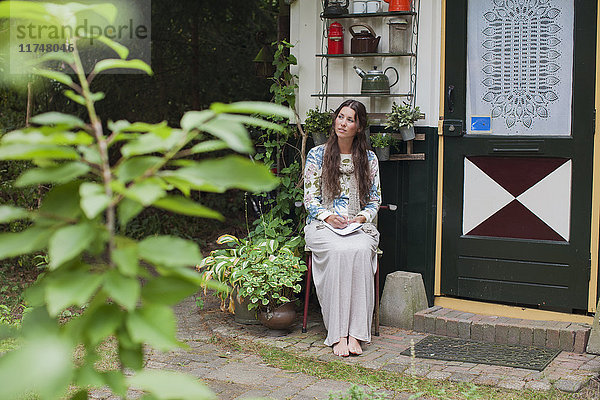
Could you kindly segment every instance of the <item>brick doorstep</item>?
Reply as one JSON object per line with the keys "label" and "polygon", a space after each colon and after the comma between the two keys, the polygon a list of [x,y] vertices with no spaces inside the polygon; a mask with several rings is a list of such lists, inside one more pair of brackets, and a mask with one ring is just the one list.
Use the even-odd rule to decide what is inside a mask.
{"label": "brick doorstep", "polygon": [[504,344],[516,344],[543,347],[578,353],[585,353],[591,327],[585,324],[549,321],[538,321],[472,314],[435,306],[419,312],[415,314],[415,331],[447,336]]}

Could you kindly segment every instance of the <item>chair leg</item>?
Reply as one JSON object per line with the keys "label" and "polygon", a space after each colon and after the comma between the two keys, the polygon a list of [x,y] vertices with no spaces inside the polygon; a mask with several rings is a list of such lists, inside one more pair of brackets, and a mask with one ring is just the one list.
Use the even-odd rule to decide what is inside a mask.
{"label": "chair leg", "polygon": [[309,252],[307,255],[307,266],[306,279],[305,290],[304,309],[303,320],[302,333],[307,333],[307,324],[308,312],[309,300],[311,285],[312,258],[312,253]]}
{"label": "chair leg", "polygon": [[379,330],[380,325],[379,320],[380,297],[379,292],[379,258],[377,258],[377,268],[375,276],[375,316],[374,314],[375,320],[375,330],[374,335],[378,337],[380,333]]}

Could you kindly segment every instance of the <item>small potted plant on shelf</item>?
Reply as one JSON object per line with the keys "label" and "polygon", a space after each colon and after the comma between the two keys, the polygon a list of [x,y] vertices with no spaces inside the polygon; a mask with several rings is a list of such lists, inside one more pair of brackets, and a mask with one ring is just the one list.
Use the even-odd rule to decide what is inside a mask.
{"label": "small potted plant on shelf", "polygon": [[371,145],[375,152],[379,161],[388,161],[390,153],[390,146],[395,144],[395,138],[389,133],[376,133],[370,136]]}
{"label": "small potted plant on shelf", "polygon": [[400,132],[404,141],[415,139],[414,126],[414,122],[420,118],[420,111],[419,106],[413,107],[409,104],[403,103],[405,104],[398,105],[394,102],[392,105],[391,112],[386,114],[387,120],[385,126],[397,132]]}
{"label": "small potted plant on shelf", "polygon": [[309,109],[305,121],[305,129],[308,133],[312,135],[315,145],[319,145],[325,143],[328,139],[331,126],[332,122],[332,112],[320,112],[318,108],[315,107],[314,109]]}

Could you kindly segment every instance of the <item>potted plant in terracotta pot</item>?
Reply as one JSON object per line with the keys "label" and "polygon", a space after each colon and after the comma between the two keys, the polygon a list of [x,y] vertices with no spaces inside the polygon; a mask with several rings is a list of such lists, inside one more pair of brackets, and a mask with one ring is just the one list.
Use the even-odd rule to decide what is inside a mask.
{"label": "potted plant in terracotta pot", "polygon": [[221,244],[227,244],[232,247],[226,249],[216,250],[208,257],[204,259],[199,268],[203,273],[206,279],[214,279],[229,286],[232,290],[225,294],[218,294],[222,301],[222,309],[225,309],[225,303],[229,300],[228,310],[232,311],[235,292],[239,299],[245,300],[244,304],[250,312],[258,312],[258,319],[266,326],[273,329],[288,329],[295,320],[296,314],[293,302],[295,295],[301,291],[300,283],[306,270],[306,265],[299,256],[298,249],[303,240],[299,236],[281,239],[255,236],[243,239],[238,238],[232,235],[223,235],[217,241]]}
{"label": "potted plant in terracotta pot", "polygon": [[305,129],[308,133],[312,135],[315,145],[319,145],[325,143],[328,139],[332,122],[332,112],[320,112],[318,108],[309,109],[305,121]]}
{"label": "potted plant in terracotta pot", "polygon": [[394,102],[392,105],[391,112],[387,114],[387,120],[385,126],[397,132],[400,132],[404,141],[415,139],[414,126],[414,122],[418,120],[421,114],[418,106],[413,107],[409,104],[403,103],[405,104],[398,105]]}
{"label": "potted plant in terracotta pot", "polygon": [[281,241],[276,239],[264,238],[251,240],[250,248],[247,259],[242,262],[247,263],[248,267],[245,272],[245,278],[240,281],[239,291],[241,295],[249,300],[249,310],[257,309],[259,319],[262,324],[272,329],[288,329],[295,321],[296,313],[293,301],[301,289],[300,283],[305,275],[306,265],[297,252],[298,247],[302,241],[301,237],[297,236]]}
{"label": "potted plant in terracotta pot", "polygon": [[376,133],[370,136],[371,145],[373,148],[379,161],[388,161],[390,153],[390,145],[395,144],[395,140],[390,133]]}

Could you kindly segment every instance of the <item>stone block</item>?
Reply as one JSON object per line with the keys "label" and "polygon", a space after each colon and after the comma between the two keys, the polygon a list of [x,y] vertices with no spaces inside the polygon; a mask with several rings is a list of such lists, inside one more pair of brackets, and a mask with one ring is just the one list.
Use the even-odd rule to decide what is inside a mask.
{"label": "stone block", "polygon": [[380,306],[380,320],[382,325],[391,326],[407,329],[413,329],[414,325],[414,314],[428,308],[428,304],[425,290],[421,274],[404,271],[397,271],[387,275],[385,281],[384,289],[382,294]]}
{"label": "stone block", "polygon": [[545,347],[556,349],[560,348],[560,340],[559,342],[560,334],[560,330],[555,327],[549,327],[546,332],[546,345]]}
{"label": "stone block", "polygon": [[499,323],[496,325],[495,334],[495,342],[501,344],[507,344],[508,342],[508,333],[509,325],[505,323]]}
{"label": "stone block", "polygon": [[600,354],[600,325],[599,320],[600,316],[600,312],[596,312],[593,321],[592,327],[590,332],[588,341],[586,349],[587,352],[593,354]]}
{"label": "stone block", "polygon": [[514,326],[510,325],[508,329],[507,344],[519,344],[520,338],[520,327],[518,326]]}
{"label": "stone block", "polygon": [[532,346],[533,344],[533,340],[534,328],[531,326],[521,326],[520,329],[520,336],[519,343],[522,345],[528,346]]}
{"label": "stone block", "polygon": [[413,330],[419,332],[425,332],[425,318],[424,314],[420,313],[415,313],[413,317]]}
{"label": "stone block", "polygon": [[483,341],[491,343],[495,343],[495,332],[496,328],[495,324],[488,323],[484,323],[483,326]]}
{"label": "stone block", "polygon": [[446,322],[446,335],[450,337],[459,337],[459,333],[458,328],[459,320],[455,318],[448,318]]}
{"label": "stone block", "polygon": [[590,331],[589,329],[578,329],[575,333],[574,352],[581,353],[587,352],[586,351],[586,347],[589,339]]}
{"label": "stone block", "polygon": [[436,319],[435,324],[435,334],[442,336],[446,336],[446,323],[447,321],[445,317],[440,317],[439,315]]}
{"label": "stone block", "polygon": [[474,340],[479,341],[483,341],[483,328],[484,324],[479,321],[476,321],[471,323],[471,339]]}
{"label": "stone block", "polygon": [[545,347],[546,345],[546,327],[536,326],[533,331],[533,345],[537,347]]}
{"label": "stone block", "polygon": [[570,329],[561,329],[559,332],[559,348],[564,351],[572,352],[574,347],[575,335],[575,331],[574,331]]}
{"label": "stone block", "polygon": [[434,315],[428,314],[429,315],[425,315],[425,332],[430,333],[435,333],[435,327],[436,319]]}
{"label": "stone block", "polygon": [[471,339],[471,322],[468,320],[459,320],[458,323],[458,337],[462,339]]}

